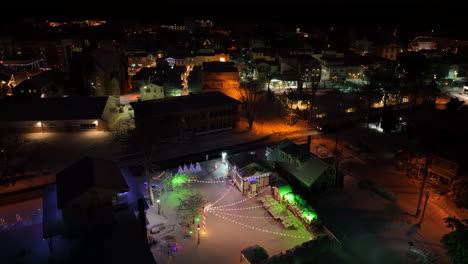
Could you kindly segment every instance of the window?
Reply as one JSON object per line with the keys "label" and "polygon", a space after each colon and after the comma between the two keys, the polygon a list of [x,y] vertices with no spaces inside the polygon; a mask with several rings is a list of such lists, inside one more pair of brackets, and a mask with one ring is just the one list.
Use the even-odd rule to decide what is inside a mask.
{"label": "window", "polygon": [[96,124],[80,124],[80,129],[96,129]]}

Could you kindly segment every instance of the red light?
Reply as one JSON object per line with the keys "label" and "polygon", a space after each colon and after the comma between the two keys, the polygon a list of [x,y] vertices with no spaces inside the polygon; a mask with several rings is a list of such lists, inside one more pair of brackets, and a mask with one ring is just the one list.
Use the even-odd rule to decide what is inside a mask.
{"label": "red light", "polygon": [[184,231],[187,229],[185,227],[181,229]]}

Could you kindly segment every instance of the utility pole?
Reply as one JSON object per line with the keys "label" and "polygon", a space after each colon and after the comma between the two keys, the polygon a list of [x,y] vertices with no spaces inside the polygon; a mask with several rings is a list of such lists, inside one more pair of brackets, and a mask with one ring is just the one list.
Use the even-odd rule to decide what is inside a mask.
{"label": "utility pole", "polygon": [[423,209],[422,215],[420,220],[418,224],[420,227],[422,223],[424,218],[427,204],[429,197],[429,193],[427,190],[425,202]]}
{"label": "utility pole", "polygon": [[418,199],[417,208],[416,210],[415,217],[418,217],[420,212],[420,207],[423,193],[425,184],[427,177],[427,175],[428,174],[424,175],[421,185],[420,191]]}
{"label": "utility pole", "polygon": [[415,217],[418,217],[420,212],[420,207],[422,199],[422,197],[425,185],[428,175],[427,169],[429,165],[429,158],[427,158],[425,166],[426,168],[425,175],[424,173],[423,179],[421,185],[420,191],[418,199],[417,207]]}
{"label": "utility pole", "polygon": [[338,177],[339,171],[338,173],[339,165],[339,159],[338,142],[338,132],[336,132],[335,143],[335,152],[334,150],[335,158],[335,185],[337,186],[339,184],[341,188],[342,184],[341,179],[339,183],[338,182]]}

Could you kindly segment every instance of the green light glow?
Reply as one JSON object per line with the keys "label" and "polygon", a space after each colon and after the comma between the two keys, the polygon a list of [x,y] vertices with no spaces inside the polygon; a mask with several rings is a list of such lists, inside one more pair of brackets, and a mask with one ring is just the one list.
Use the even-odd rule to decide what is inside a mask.
{"label": "green light glow", "polygon": [[199,222],[200,220],[200,218],[198,217],[194,219],[196,220],[194,221]]}
{"label": "green light glow", "polygon": [[291,203],[295,203],[295,198],[293,193],[288,193],[290,194],[286,194],[284,197],[287,201]]}
{"label": "green light glow", "polygon": [[185,174],[176,174],[171,181],[172,186],[175,187],[179,186],[187,182],[188,182],[188,176]]}
{"label": "green light glow", "polygon": [[282,196],[292,192],[292,190],[290,186],[291,185],[285,185],[278,187],[278,191],[281,197]]}
{"label": "green light glow", "polygon": [[189,234],[192,234],[193,232],[194,231],[189,231]]}
{"label": "green light glow", "polygon": [[317,219],[318,217],[316,213],[309,210],[305,210],[303,213],[302,217],[310,221]]}

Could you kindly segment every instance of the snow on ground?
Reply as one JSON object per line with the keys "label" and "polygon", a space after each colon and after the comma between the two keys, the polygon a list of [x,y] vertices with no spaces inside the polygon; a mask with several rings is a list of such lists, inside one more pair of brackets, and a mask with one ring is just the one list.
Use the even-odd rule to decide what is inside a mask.
{"label": "snow on ground", "polygon": [[[287,230],[277,221],[269,218],[269,213],[262,208],[257,196],[231,206],[222,207],[222,209],[239,209],[253,207],[261,207],[242,210],[225,210],[217,211],[218,216],[210,212],[206,213],[207,233],[200,232],[200,245],[197,244],[197,232],[196,227],[200,222],[189,226],[193,233],[190,237],[186,236],[186,231],[180,230],[179,221],[175,213],[178,198],[182,197],[184,193],[190,190],[198,191],[204,195],[207,200],[213,203],[226,194],[215,206],[227,205],[249,198],[246,196],[242,196],[238,189],[222,181],[221,183],[189,183],[186,189],[173,192],[161,197],[161,213],[168,219],[161,219],[161,216],[157,216],[157,206],[153,206],[148,212],[148,218],[151,224],[157,223],[159,219],[175,226],[175,231],[167,234],[176,237],[169,243],[178,243],[180,247],[170,263],[238,263],[241,250],[249,246],[257,244],[265,248],[270,255],[274,255],[291,248],[308,240],[312,235],[301,225],[298,230]],[[203,171],[195,174],[199,180],[207,180],[212,181],[224,179],[227,166],[219,159],[201,163]],[[153,256],[162,263],[168,263],[167,250],[163,250],[166,246],[153,246]],[[261,231],[257,229],[266,230],[299,237],[282,236]],[[246,218],[250,216],[256,219]],[[244,217],[233,216],[239,215]]]}
{"label": "snow on ground", "polygon": [[[29,200],[22,202],[0,206],[0,219],[3,218],[8,225],[14,224],[16,221],[16,215],[19,215],[23,221],[29,221],[36,217],[43,207],[41,198]],[[42,219],[41,220],[42,223]]]}
{"label": "snow on ground", "polygon": [[40,145],[40,150],[35,154],[33,159],[22,167],[22,171],[16,176],[29,175],[30,177],[24,180],[17,181],[14,186],[0,186],[0,193],[4,193],[55,182],[55,174],[87,155],[100,158],[105,158],[110,159],[113,153],[111,142],[111,132],[91,131],[90,132],[72,133],[29,133],[21,134],[20,137],[30,140],[23,148],[24,155],[13,157],[12,164],[21,164],[25,162],[24,157],[30,155],[35,147]]}

